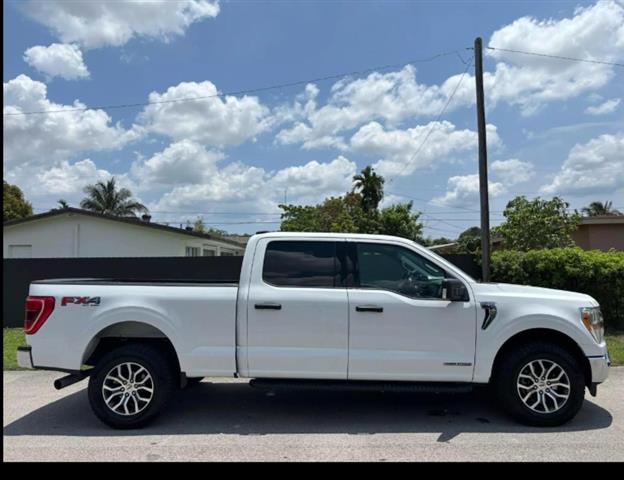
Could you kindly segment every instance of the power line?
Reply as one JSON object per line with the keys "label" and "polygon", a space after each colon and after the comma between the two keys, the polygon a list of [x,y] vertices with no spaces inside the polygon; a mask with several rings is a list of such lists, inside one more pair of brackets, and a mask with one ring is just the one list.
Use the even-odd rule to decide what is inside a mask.
{"label": "power line", "polygon": [[372,67],[362,70],[347,72],[308,79],[243,90],[228,92],[222,92],[211,95],[183,98],[168,100],[154,101],[120,104],[104,105],[91,107],[73,108],[64,109],[5,113],[2,115],[9,116],[38,115],[45,114],[62,113],[92,110],[106,110],[141,107],[149,105],[175,103],[196,101],[219,97],[232,96],[238,96],[274,90],[320,82],[339,79],[351,76],[359,76],[377,71],[394,69],[403,67],[408,64],[429,62],[439,58],[451,55],[459,54],[458,50],[444,52],[435,54],[431,56],[419,59],[414,59],[398,64],[390,64]]}
{"label": "power line", "polygon": [[619,67],[624,67],[624,64],[612,62],[579,58],[556,55],[534,52],[500,48],[496,47],[485,47],[486,49],[514,53],[543,57],[572,61],[588,63],[597,64],[601,64]]}
{"label": "power line", "polygon": [[471,58],[469,62],[466,65],[466,67],[454,89],[449,97],[447,101],[433,122],[431,122],[431,126],[428,131],[422,142],[414,154],[398,173],[391,177],[387,182],[388,184],[392,182],[396,177],[401,175],[410,164],[415,160],[427,141],[439,121],[457,92],[459,88],[462,83],[464,78],[470,67],[474,58]]}

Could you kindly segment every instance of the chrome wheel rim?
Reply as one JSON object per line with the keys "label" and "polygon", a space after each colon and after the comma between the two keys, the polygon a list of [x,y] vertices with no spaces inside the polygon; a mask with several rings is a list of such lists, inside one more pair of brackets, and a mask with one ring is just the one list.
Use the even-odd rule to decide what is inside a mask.
{"label": "chrome wheel rim", "polygon": [[537,413],[546,414],[554,413],[562,408],[568,400],[570,395],[571,389],[569,378],[564,369],[558,363],[545,359],[538,359],[528,363],[521,369],[517,379],[517,388],[518,394],[525,406]]}
{"label": "chrome wheel rim", "polygon": [[128,416],[136,415],[142,411],[151,403],[154,393],[154,383],[151,375],[147,369],[138,363],[130,362],[126,362],[115,366],[109,371],[104,380],[102,387],[102,393],[105,403],[110,410],[119,415]]}

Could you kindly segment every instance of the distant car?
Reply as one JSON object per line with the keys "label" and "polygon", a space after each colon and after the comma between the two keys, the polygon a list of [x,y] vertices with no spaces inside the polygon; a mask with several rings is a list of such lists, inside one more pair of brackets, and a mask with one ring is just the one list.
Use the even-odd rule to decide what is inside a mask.
{"label": "distant car", "polygon": [[603,320],[598,303],[588,295],[564,291],[494,283],[480,283],[428,249],[406,239],[372,235],[279,232],[254,235],[248,242],[238,284],[147,282],[104,280],[45,280],[32,283],[27,301],[25,327],[28,346],[18,349],[19,365],[25,367],[65,371],[71,374],[54,382],[59,389],[89,376],[88,395],[92,409],[100,420],[115,428],[142,427],[162,410],[175,389],[205,377],[250,377],[252,386],[263,387],[407,389],[415,391],[468,388],[476,384],[493,384],[505,409],[522,423],[545,426],[560,425],[574,417],[583,403],[585,387],[595,396],[598,384],[606,380],[610,363],[603,335]]}

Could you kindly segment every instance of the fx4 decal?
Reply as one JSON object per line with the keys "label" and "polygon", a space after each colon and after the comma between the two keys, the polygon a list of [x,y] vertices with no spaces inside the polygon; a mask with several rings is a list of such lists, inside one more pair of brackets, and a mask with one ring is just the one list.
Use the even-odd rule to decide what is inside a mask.
{"label": "fx4 decal", "polygon": [[61,302],[61,306],[66,306],[70,304],[88,306],[100,306],[100,296],[96,297],[62,297]]}

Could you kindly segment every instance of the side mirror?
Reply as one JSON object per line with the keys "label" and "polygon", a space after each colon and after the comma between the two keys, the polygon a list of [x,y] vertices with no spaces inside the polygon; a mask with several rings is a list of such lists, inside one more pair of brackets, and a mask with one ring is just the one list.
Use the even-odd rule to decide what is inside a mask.
{"label": "side mirror", "polygon": [[453,278],[444,278],[442,285],[442,299],[443,299],[455,302],[464,302],[469,301],[469,297],[467,289],[463,282],[457,279]]}

